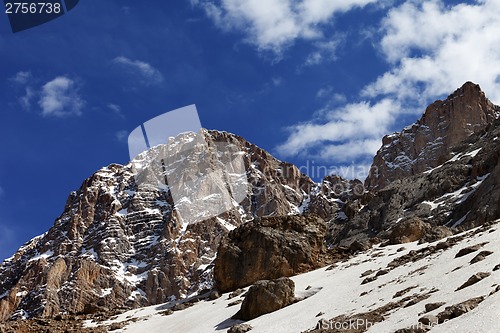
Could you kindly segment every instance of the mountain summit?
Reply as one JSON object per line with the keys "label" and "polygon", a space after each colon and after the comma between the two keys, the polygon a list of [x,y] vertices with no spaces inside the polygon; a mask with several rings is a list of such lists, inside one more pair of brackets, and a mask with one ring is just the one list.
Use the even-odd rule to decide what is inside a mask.
{"label": "mountain summit", "polygon": [[[8,319],[13,313],[15,317],[52,316],[62,313],[87,313],[155,304],[182,298],[213,287],[212,269],[218,245],[223,236],[238,226],[261,216],[300,214],[313,202],[321,208],[324,216],[339,210],[339,202],[326,198],[318,185],[291,164],[277,160],[265,151],[238,136],[225,132],[202,130],[201,134],[206,142],[193,144],[195,133],[182,133],[166,145],[153,147],[126,165],[113,164],[100,170],[83,182],[81,188],[70,194],[63,212],[48,232],[31,240],[0,265],[0,319]],[[231,146],[242,157],[248,193],[247,197],[240,202],[229,202],[230,207],[216,216],[210,217],[199,223],[184,223],[180,208],[193,206],[187,198],[180,198],[174,203],[172,192],[174,184],[162,187],[138,184],[135,174],[135,168],[146,168],[153,162],[159,151],[169,146],[178,151],[191,151],[190,158],[186,163],[202,165],[200,173],[215,168],[219,162],[214,157],[219,143]],[[206,184],[195,185],[201,188],[200,195],[206,203],[214,198]],[[187,183],[192,179],[201,179],[199,174],[183,174]],[[230,170],[223,173],[221,179],[227,178]],[[171,168],[179,167],[178,163],[172,163]]]}
{"label": "mountain summit", "polygon": [[384,136],[381,147],[374,158],[371,171],[365,182],[365,186],[370,189],[377,190],[381,189],[393,181],[417,174],[431,169],[443,163],[451,157],[452,148],[468,137],[483,130],[487,125],[492,123],[500,114],[500,107],[495,105],[488,100],[479,85],[467,81],[463,86],[450,95],[444,101],[438,100],[428,106],[420,120],[400,132]]}

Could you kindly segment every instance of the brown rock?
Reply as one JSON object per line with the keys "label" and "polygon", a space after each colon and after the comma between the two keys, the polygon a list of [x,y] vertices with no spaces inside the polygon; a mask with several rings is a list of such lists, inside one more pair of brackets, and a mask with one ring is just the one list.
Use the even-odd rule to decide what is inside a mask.
{"label": "brown rock", "polygon": [[231,299],[242,294],[244,291],[244,290],[240,288],[238,289],[237,289],[229,294],[228,299]]}
{"label": "brown rock", "polygon": [[429,326],[433,326],[438,324],[438,320],[437,316],[431,315],[426,315],[422,317],[417,320],[424,325]]}
{"label": "brown rock", "polygon": [[436,303],[431,303],[425,304],[425,311],[428,312],[432,311],[446,304],[446,302],[434,302]]}
{"label": "brown rock", "polygon": [[439,324],[446,321],[460,316],[466,313],[475,308],[484,300],[484,296],[473,298],[468,300],[448,307],[437,315]]}
{"label": "brown rock", "polygon": [[394,227],[390,234],[389,238],[390,244],[399,244],[411,242],[421,239],[431,227],[420,219],[415,217],[399,223]]}
{"label": "brown rock", "polygon": [[472,260],[471,258],[470,264],[474,264],[475,263],[483,260],[488,256],[494,253],[491,251],[482,251],[476,255]]}
{"label": "brown rock", "polygon": [[371,243],[367,240],[356,240],[350,244],[349,248],[350,252],[354,253],[367,251],[367,250],[371,248]]}
{"label": "brown rock", "polygon": [[257,282],[251,286],[242,304],[240,311],[235,316],[235,318],[245,320],[250,320],[267,313],[273,312],[289,305],[295,301],[294,293],[295,285],[293,281],[288,278],[282,278],[275,280],[263,280]]}
{"label": "brown rock", "polygon": [[455,256],[455,258],[458,258],[469,254],[478,250],[484,246],[484,243],[480,243],[482,244],[478,244],[461,249]]}
{"label": "brown rock", "polygon": [[325,222],[320,218],[314,215],[305,216],[291,216],[262,218],[258,223],[247,223],[230,232],[228,237],[224,238],[219,247],[215,262],[214,277],[219,291],[226,292],[248,286],[256,281],[264,279],[274,279],[285,276],[289,276],[315,269],[322,265],[322,254],[326,253],[323,240],[326,230]]}
{"label": "brown rock", "polygon": [[448,227],[444,226],[434,226],[431,228],[429,228],[424,236],[421,240],[422,241],[428,242],[432,242],[448,237],[453,236],[453,232]]}
{"label": "brown rock", "polygon": [[472,285],[491,275],[491,273],[487,272],[479,272],[470,277],[466,282],[456,289],[456,291],[463,289]]}
{"label": "brown rock", "polygon": [[380,190],[393,181],[424,172],[441,164],[450,158],[451,149],[456,145],[474,133],[478,133],[495,120],[500,109],[489,101],[481,90],[479,86],[467,81],[462,87],[457,90],[444,101],[439,100],[428,106],[423,116],[416,124],[406,128],[400,133],[394,133],[383,138],[381,147],[374,158],[371,171],[365,182],[365,186],[370,189]]}

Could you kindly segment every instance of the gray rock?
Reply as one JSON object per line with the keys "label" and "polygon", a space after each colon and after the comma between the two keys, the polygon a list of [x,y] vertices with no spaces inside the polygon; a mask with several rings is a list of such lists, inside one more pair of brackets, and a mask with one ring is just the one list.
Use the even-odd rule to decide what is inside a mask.
{"label": "gray rock", "polygon": [[232,326],[227,332],[228,333],[242,333],[249,332],[253,328],[251,325],[242,323],[243,324],[237,324]]}

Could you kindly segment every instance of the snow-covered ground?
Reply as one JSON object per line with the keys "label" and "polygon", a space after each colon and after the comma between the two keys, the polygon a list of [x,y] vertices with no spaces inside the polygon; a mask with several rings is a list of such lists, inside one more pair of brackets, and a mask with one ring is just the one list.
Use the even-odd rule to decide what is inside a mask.
{"label": "snow-covered ground", "polygon": [[[449,306],[480,296],[488,296],[500,282],[500,270],[493,271],[494,267],[500,263],[500,224],[495,224],[489,230],[483,231],[476,229],[465,232],[469,235],[448,249],[436,251],[428,256],[395,267],[386,274],[378,276],[376,280],[365,284],[360,283],[367,277],[372,277],[381,269],[387,268],[387,264],[396,258],[440,242],[422,244],[412,243],[383,247],[376,246],[370,250],[336,266],[332,269],[323,268],[293,277],[296,295],[308,297],[283,309],[246,322],[253,327],[252,333],[262,332],[283,333],[303,332],[316,326],[319,319],[330,319],[343,314],[356,318],[356,314],[368,312],[391,302],[397,302],[407,296],[415,296],[428,293],[430,297],[410,306],[399,306],[387,313],[384,321],[372,325],[367,332],[393,332],[398,329],[418,325],[418,319],[422,317],[427,303],[446,302],[446,304],[426,314],[436,315]],[[240,321],[230,319],[239,309],[240,305],[227,306],[241,296],[228,299],[228,293],[219,298],[215,300],[203,300],[184,310],[176,311],[169,315],[163,315],[159,313],[171,307],[176,303],[170,303],[128,311],[109,321],[101,323],[87,322],[85,326],[107,325],[134,319],[123,328],[113,332],[160,332],[189,333],[226,332],[228,328]],[[500,332],[500,291],[486,298],[478,307],[459,317],[433,327],[430,332],[435,333],[467,332],[496,333]],[[490,276],[473,285],[458,291],[454,291],[477,272],[490,272]],[[484,242],[488,242],[479,250],[464,256],[454,258],[460,249]],[[494,252],[483,260],[473,264],[468,262],[481,251],[487,250]],[[394,297],[396,293],[411,287],[409,291],[398,297]],[[361,277],[366,270],[374,270],[371,274]],[[434,288],[438,291],[429,293]]]}

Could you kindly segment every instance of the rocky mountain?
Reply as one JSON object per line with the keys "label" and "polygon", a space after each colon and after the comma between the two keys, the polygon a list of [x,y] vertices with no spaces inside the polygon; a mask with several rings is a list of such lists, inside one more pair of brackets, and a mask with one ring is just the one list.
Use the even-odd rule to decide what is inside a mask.
{"label": "rocky mountain", "polygon": [[432,243],[414,241],[403,245],[390,245],[378,244],[338,263],[289,278],[259,281],[249,287],[226,293],[215,299],[190,299],[128,311],[108,320],[88,320],[83,323],[89,329],[120,327],[116,332],[136,333],[164,331],[190,333],[208,332],[293,333],[363,333],[438,333],[461,332],[496,333],[500,331],[499,311],[500,293],[500,225],[498,221],[478,227]]}
{"label": "rocky mountain", "polygon": [[[114,164],[103,168],[84,181],[80,189],[70,194],[63,212],[48,232],[31,240],[0,265],[0,319],[11,317],[54,316],[60,313],[89,313],[149,305],[182,298],[213,286],[212,268],[218,244],[223,236],[236,227],[257,217],[276,215],[300,214],[311,200],[320,203],[324,216],[338,211],[339,202],[324,195],[319,186],[292,165],[276,159],[263,150],[235,135],[224,132],[203,130],[199,133],[184,133],[167,145],[154,147],[125,166]],[[231,202],[223,213],[203,219],[204,210],[193,210],[204,223],[185,223],[185,215],[190,212],[181,206],[188,200],[177,198],[175,207],[172,194],[174,186],[152,186],[152,182],[143,182],[137,168],[148,169],[164,148],[190,152],[187,156],[174,156],[175,160],[169,166],[176,168],[179,159],[185,164],[203,165],[202,170],[220,171],[229,178],[234,170],[227,165],[220,166],[219,143],[231,146],[230,154],[241,157],[248,193],[241,202]],[[213,206],[213,196],[205,183],[191,185],[202,190],[198,194]],[[187,179],[205,179],[188,172],[181,175]],[[221,186],[230,185],[225,177]],[[204,140],[196,142],[200,135]]]}
{"label": "rocky mountain", "polygon": [[500,107],[493,104],[488,100],[478,85],[471,82],[467,82],[453,93],[444,101],[438,100],[428,106],[421,119],[414,124],[405,128],[399,133],[395,133],[385,136],[382,141],[383,146],[379,150],[374,158],[371,171],[365,182],[366,187],[373,190],[382,189],[393,181],[415,175],[431,169],[447,161],[451,156],[452,148],[468,137],[483,130],[487,125],[492,123],[500,114]]}
{"label": "rocky mountain", "polygon": [[[69,196],[64,211],[47,233],[31,240],[0,265],[0,320],[20,318],[111,315],[131,309],[158,304],[167,304],[161,310],[170,313],[192,305],[205,297],[216,299],[219,292],[241,293],[240,288],[245,288],[262,279],[271,280],[306,272],[331,263],[355,265],[356,257],[376,246],[382,248],[402,243],[421,244],[439,240],[500,219],[500,131],[499,108],[491,103],[477,85],[468,82],[443,101],[437,101],[430,105],[417,123],[383,139],[383,144],[374,159],[372,172],[363,184],[360,180],[346,180],[334,175],[315,183],[291,164],[278,160],[265,151],[236,135],[225,132],[202,130],[198,133],[184,133],[139,155],[127,165],[113,164],[98,171]],[[292,294],[287,291],[287,302],[275,302],[290,305]],[[308,298],[319,290],[312,290],[301,295]],[[219,331],[229,328],[221,324]],[[271,282],[258,285],[275,285]]]}

